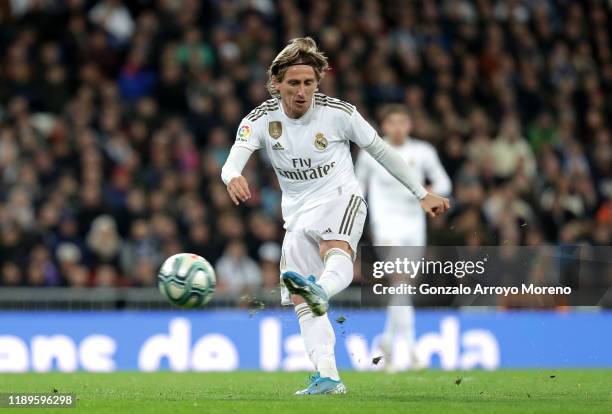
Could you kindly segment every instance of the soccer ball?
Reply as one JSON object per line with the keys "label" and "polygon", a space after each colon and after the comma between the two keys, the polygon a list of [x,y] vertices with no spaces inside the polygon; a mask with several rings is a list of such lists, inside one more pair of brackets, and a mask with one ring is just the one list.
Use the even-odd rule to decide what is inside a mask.
{"label": "soccer ball", "polygon": [[186,308],[194,308],[202,306],[209,302],[212,297],[216,284],[216,278],[214,269],[208,261],[200,256],[188,253],[181,253],[169,257],[162,265],[158,273],[158,288],[162,295],[167,301],[176,306]]}

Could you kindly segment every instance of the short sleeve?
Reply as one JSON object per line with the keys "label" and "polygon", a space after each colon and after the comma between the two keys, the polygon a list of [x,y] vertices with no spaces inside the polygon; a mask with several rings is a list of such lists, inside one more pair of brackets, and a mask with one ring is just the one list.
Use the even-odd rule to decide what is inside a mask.
{"label": "short sleeve", "polygon": [[234,146],[247,148],[253,151],[258,150],[261,146],[260,134],[257,128],[257,124],[248,120],[245,117],[241,122],[236,134]]}
{"label": "short sleeve", "polygon": [[373,143],[375,138],[377,134],[376,130],[367,122],[357,110],[354,110],[350,117],[349,132],[349,140],[355,142],[359,147],[364,148],[368,146]]}

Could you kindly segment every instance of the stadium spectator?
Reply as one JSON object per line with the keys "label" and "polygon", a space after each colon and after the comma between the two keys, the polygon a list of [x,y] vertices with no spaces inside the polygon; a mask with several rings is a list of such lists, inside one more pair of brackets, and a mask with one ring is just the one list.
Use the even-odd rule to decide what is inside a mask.
{"label": "stadium spectator", "polygon": [[111,216],[103,215],[96,218],[92,223],[91,228],[87,236],[87,245],[91,253],[91,261],[93,265],[110,264],[114,266],[118,266],[118,258],[121,245],[121,240],[117,231],[114,219]]}
{"label": "stadium spectator", "polygon": [[316,1],[308,7],[295,0],[276,2],[198,2],[190,1],[134,2],[103,0],[95,2],[7,2],[0,16],[0,264],[2,285],[154,285],[157,266],[172,251],[193,251],[216,263],[236,238],[244,242],[249,264],[264,274],[245,286],[250,290],[271,284],[271,254],[260,255],[260,246],[281,242],[278,184],[268,161],[260,154],[251,158],[243,173],[251,185],[252,199],[238,210],[228,210],[231,202],[218,178],[241,116],[266,98],[265,71],[274,54],[291,37],[312,35],[328,53],[332,69],[321,83],[321,91],[353,103],[370,121],[376,121],[382,103],[404,103],[411,109],[415,137],[435,144],[453,181],[453,210],[449,216],[431,223],[428,239],[433,243],[488,245],[510,240],[521,245],[533,241],[532,228],[538,228],[541,243],[578,242],[606,245],[612,244],[612,144],[611,140],[612,98],[612,7],[609,2],[526,2],[483,0],[477,2],[364,0],[359,8],[346,1]]}
{"label": "stadium spectator", "polygon": [[215,265],[218,281],[217,288],[219,292],[230,293],[238,296],[255,292],[261,284],[261,272],[256,261],[248,256],[245,244],[237,238],[229,242],[222,256]]}

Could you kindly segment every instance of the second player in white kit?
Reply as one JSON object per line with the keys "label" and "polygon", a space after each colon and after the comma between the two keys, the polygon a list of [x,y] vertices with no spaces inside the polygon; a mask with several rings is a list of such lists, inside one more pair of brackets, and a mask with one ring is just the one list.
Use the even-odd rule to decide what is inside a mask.
{"label": "second player in white kit", "polygon": [[[380,246],[424,246],[426,242],[426,215],[420,205],[418,198],[402,185],[365,151],[361,151],[356,162],[355,171],[364,191],[367,191],[370,202],[369,209],[369,216],[374,244]],[[401,156],[409,166],[414,177],[420,183],[425,184],[426,180],[431,183],[431,192],[445,196],[451,195],[451,181],[440,161],[434,146],[428,142],[409,137],[411,126],[409,117],[405,108],[400,105],[390,105],[383,113],[381,121],[386,140]]]}
{"label": "second player in white kit", "polygon": [[282,192],[282,211],[286,232],[282,247],[281,268],[282,304],[294,305],[307,352],[317,371],[309,387],[296,394],[326,394],[347,392],[339,377],[334,356],[335,335],[327,314],[328,300],[351,283],[353,276],[353,262],[357,244],[361,236],[366,215],[366,208],[359,185],[354,173],[350,152],[350,141],[362,147],[417,196],[423,210],[434,216],[448,210],[448,200],[426,191],[410,172],[402,158],[383,141],[352,105],[316,92],[319,81],[327,68],[327,60],[310,37],[294,40],[279,53],[268,70],[269,80],[268,87],[273,97],[249,113],[242,121],[229,156],[222,170],[222,178],[234,203],[245,202],[250,196],[248,184],[240,172],[254,150],[265,150],[278,178]]}
{"label": "second player in white kit", "polygon": [[[419,200],[384,169],[366,151],[361,151],[356,162],[356,174],[361,184],[363,191],[367,192],[369,203],[370,225],[374,246],[414,246],[410,249],[404,249],[402,254],[414,255],[413,260],[419,261],[426,244],[426,215],[420,206]],[[390,105],[382,112],[381,123],[386,141],[398,152],[411,168],[416,179],[423,184],[428,180],[434,193],[446,196],[450,195],[452,187],[451,181],[441,163],[435,148],[430,143],[409,137],[411,129],[411,121],[406,108],[400,105]],[[411,368],[418,368],[421,364],[417,357],[414,347],[414,309],[408,295],[392,297],[387,310],[387,321],[380,345],[383,351],[386,371],[394,371],[394,358],[392,352],[396,338],[403,340],[408,352],[408,360]]]}

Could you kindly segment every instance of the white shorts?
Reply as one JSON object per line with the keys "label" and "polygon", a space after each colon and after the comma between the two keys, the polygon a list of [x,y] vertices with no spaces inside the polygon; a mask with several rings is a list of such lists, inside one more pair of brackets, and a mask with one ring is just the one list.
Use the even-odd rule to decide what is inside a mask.
{"label": "white shorts", "polygon": [[[358,244],[362,234],[367,212],[366,203],[359,194],[350,194],[336,197],[325,203],[300,214],[291,230],[287,230],[283,241],[280,268],[281,276],[284,271],[295,271],[305,276],[314,275],[318,280],[324,269],[324,265],[319,253],[319,244],[321,240],[337,240],[346,241],[353,251],[353,259],[356,253]],[[284,285],[281,278],[281,305],[292,305],[290,294]]]}

